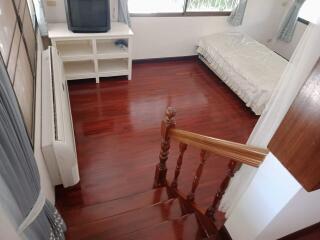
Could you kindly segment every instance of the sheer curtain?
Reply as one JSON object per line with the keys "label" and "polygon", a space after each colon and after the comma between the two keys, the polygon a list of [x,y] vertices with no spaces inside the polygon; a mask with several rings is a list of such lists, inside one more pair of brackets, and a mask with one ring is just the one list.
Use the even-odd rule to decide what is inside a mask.
{"label": "sheer curtain", "polygon": [[119,0],[118,3],[118,18],[119,22],[121,22],[125,23],[130,26],[131,26],[131,22],[128,8],[128,0]]}
{"label": "sheer curtain", "polygon": [[286,42],[291,42],[291,41],[293,37],[296,26],[299,13],[300,10],[305,1],[306,0],[294,0],[294,1],[282,24],[280,28],[280,33],[279,31],[278,39],[279,39]]}
{"label": "sheer curtain", "polygon": [[[268,144],[296,96],[320,56],[320,50],[319,46],[320,38],[320,27],[319,23],[315,24],[310,23],[298,45],[279,82],[267,106],[255,127],[247,143],[253,145],[261,147],[267,147]],[[232,180],[230,185],[220,204],[220,210],[226,213],[227,217],[229,216],[233,208],[249,185],[257,169],[247,166],[242,166],[235,176]]]}
{"label": "sheer curtain", "polygon": [[11,223],[17,229],[17,233],[24,239],[41,240],[46,239],[50,239],[64,240],[65,224],[54,206],[46,199],[41,187],[39,174],[34,155],[20,111],[17,100],[3,62],[0,56],[0,209],[3,210]]}
{"label": "sheer curtain", "polygon": [[244,17],[245,11],[247,4],[247,0],[240,0],[236,7],[231,13],[228,19],[228,21],[231,25],[236,26],[237,26],[241,25]]}

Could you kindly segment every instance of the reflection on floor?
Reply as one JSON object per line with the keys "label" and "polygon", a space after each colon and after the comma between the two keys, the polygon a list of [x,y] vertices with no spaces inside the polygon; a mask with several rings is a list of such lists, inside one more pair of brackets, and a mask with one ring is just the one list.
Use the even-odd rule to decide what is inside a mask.
{"label": "reflection on floor", "polygon": [[[201,63],[196,58],[183,60],[153,63],[134,63],[132,81],[127,81],[123,78],[111,78],[102,80],[99,85],[92,80],[73,81],[69,83],[70,98],[77,146],[81,183],[76,188],[65,190],[57,188],[57,204],[69,227],[68,239],[75,239],[80,236],[82,231],[90,231],[85,226],[91,223],[104,221],[107,216],[101,210],[104,206],[110,208],[105,212],[111,212],[118,207],[130,204],[134,199],[114,201],[110,206],[111,200],[117,199],[151,190],[153,181],[155,166],[158,161],[158,155],[160,148],[160,124],[167,106],[174,106],[177,110],[177,126],[182,129],[219,138],[245,143],[258,118],[241,102],[238,97]],[[222,179],[225,175],[228,160],[212,156],[207,161],[199,189],[196,195],[196,201],[204,208],[208,207]],[[186,153],[179,184],[180,188],[189,192],[193,175],[199,160],[199,152],[194,149],[189,149]],[[176,143],[172,143],[170,155],[168,162],[169,171],[168,175],[172,177],[172,170],[176,163],[178,148]]]}

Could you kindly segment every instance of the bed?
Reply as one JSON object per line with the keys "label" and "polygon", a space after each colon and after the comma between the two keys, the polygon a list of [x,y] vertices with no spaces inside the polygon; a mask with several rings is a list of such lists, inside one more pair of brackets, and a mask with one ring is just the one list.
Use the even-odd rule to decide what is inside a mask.
{"label": "bed", "polygon": [[223,81],[237,94],[256,115],[260,115],[265,107],[288,62],[286,60],[252,38],[242,33],[236,32],[229,32],[227,33],[219,33],[208,36],[201,39],[198,44],[197,51],[200,59]]}

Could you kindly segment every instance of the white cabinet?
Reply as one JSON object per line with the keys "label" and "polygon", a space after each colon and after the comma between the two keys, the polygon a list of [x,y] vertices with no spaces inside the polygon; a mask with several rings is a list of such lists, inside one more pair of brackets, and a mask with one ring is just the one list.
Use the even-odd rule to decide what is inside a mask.
{"label": "white cabinet", "polygon": [[[66,23],[49,24],[48,28],[49,36],[52,42],[52,44],[58,51],[61,58],[62,58],[66,77],[66,80],[71,80],[91,78],[95,78],[98,84],[100,77],[107,77],[128,75],[128,80],[131,80],[132,72],[132,41],[133,33],[129,27],[125,24],[116,22],[113,22],[110,31],[105,33],[74,33],[69,31]],[[123,40],[128,43],[127,46],[116,44],[118,40]]]}

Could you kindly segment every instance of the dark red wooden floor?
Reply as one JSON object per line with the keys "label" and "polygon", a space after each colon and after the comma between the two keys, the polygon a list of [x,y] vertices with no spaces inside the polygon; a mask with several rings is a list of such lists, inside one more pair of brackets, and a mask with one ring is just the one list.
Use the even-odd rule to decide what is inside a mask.
{"label": "dark red wooden floor", "polygon": [[[127,81],[123,78],[114,78],[102,80],[100,84],[96,84],[94,80],[74,81],[69,83],[70,98],[75,132],[81,181],[77,188],[65,190],[57,188],[57,204],[68,225],[73,227],[82,226],[107,217],[99,212],[101,204],[138,193],[144,192],[152,189],[155,166],[158,162],[158,156],[160,148],[160,123],[166,108],[171,105],[177,109],[177,127],[186,130],[219,138],[245,143],[256,122],[257,118],[231,90],[227,87],[210,71],[196,59],[183,60],[154,63],[138,63],[133,66],[133,81]],[[225,174],[228,160],[211,156],[207,162],[195,200],[204,208],[210,204],[217,188]],[[187,192],[191,188],[190,183],[199,160],[199,151],[195,149],[189,149],[186,153],[181,175],[179,186]],[[173,143],[168,164],[170,177],[175,164],[178,151],[177,143]],[[90,206],[91,217],[87,220],[79,221],[81,211]]]}

